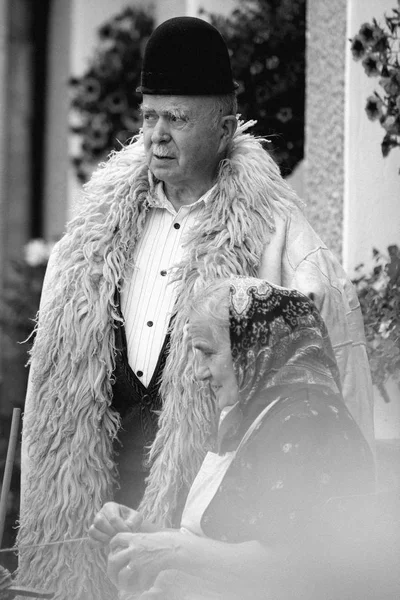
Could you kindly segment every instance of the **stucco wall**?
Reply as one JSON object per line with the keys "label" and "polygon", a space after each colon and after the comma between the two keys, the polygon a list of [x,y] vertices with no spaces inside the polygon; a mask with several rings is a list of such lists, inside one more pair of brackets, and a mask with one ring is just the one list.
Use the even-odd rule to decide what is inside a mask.
{"label": "stucco wall", "polygon": [[346,26],[346,0],[308,0],[307,9],[307,57],[305,155],[305,199],[307,203],[307,215],[319,234],[330,248],[341,258],[342,246],[342,226],[344,179],[344,89]]}
{"label": "stucco wall", "polygon": [[[367,77],[361,64],[353,60],[347,42],[346,99],[346,131],[344,215],[344,244],[343,257],[345,266],[351,271],[359,264],[370,260],[373,246],[384,252],[388,244],[400,243],[400,148],[394,149],[388,157],[382,158],[380,145],[385,131],[380,124],[369,120],[364,109],[367,97],[375,90],[382,89],[378,84],[378,78]],[[347,38],[353,37],[359,30],[360,25],[374,17],[383,24],[383,16],[385,12],[390,13],[397,3],[393,0],[350,0],[349,5]]]}

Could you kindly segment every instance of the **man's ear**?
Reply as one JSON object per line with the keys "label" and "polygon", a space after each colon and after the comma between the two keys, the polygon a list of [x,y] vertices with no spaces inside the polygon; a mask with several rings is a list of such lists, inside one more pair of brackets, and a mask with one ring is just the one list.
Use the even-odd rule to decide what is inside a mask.
{"label": "man's ear", "polygon": [[232,139],[237,128],[237,120],[235,115],[229,115],[222,117],[220,126],[221,128],[221,136],[219,150],[220,153],[224,153]]}

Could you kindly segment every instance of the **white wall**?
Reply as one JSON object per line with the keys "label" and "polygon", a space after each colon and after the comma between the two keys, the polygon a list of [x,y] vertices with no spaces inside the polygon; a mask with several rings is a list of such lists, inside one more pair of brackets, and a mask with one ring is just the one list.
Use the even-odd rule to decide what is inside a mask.
{"label": "white wall", "polygon": [[307,217],[328,248],[341,260],[342,256],[343,242],[342,235],[343,227],[344,165],[344,115],[346,26],[347,0],[307,0],[306,75],[306,97],[304,165],[304,187]]}
{"label": "white wall", "polygon": [[[389,244],[400,243],[400,148],[393,149],[387,158],[382,157],[380,145],[385,131],[378,122],[369,120],[364,109],[367,98],[375,89],[379,91],[378,78],[369,78],[365,73],[361,63],[353,60],[348,42],[346,73],[345,154],[344,238],[343,257],[345,267],[351,272],[357,264],[369,262],[373,246],[384,252]],[[348,38],[353,37],[364,22],[370,22],[374,17],[383,24],[383,16],[385,12],[390,13],[392,8],[396,6],[395,0],[348,0]]]}

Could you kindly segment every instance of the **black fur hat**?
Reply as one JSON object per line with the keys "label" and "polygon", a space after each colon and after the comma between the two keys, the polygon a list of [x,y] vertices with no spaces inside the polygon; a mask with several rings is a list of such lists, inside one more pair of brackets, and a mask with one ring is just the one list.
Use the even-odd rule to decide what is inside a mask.
{"label": "black fur hat", "polygon": [[217,95],[230,93],[238,87],[233,80],[229,54],[225,41],[217,29],[202,19],[189,17],[178,17],[167,20],[157,27],[149,38],[145,49],[141,77],[141,84],[136,90],[144,94],[165,95]]}

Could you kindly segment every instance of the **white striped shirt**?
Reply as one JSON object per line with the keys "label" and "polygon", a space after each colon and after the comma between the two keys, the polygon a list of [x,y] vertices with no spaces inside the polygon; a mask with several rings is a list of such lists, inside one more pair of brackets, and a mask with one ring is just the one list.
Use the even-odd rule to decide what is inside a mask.
{"label": "white striped shirt", "polygon": [[166,197],[160,182],[157,187],[157,199],[147,218],[143,233],[135,248],[134,257],[135,268],[131,276],[124,282],[121,292],[121,309],[125,320],[128,360],[130,366],[145,386],[148,386],[156,366],[165,337],[175,301],[176,284],[170,283],[172,267],[181,261],[183,254],[182,241],[187,231],[195,225],[203,210],[212,188],[196,202],[190,205],[181,207],[177,212]]}

